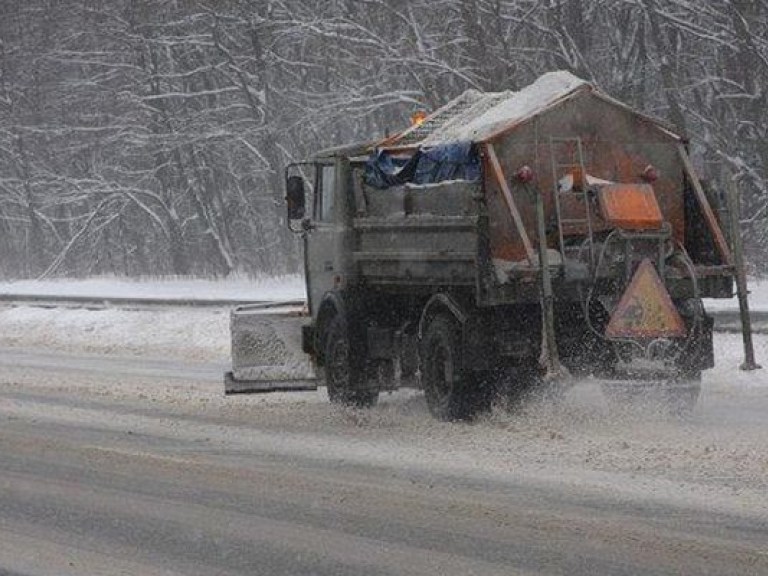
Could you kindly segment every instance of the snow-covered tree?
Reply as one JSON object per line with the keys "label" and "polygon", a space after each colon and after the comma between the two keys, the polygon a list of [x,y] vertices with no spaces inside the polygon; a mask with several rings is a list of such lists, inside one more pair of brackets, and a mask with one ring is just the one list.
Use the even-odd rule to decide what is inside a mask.
{"label": "snow-covered tree", "polygon": [[276,273],[299,269],[299,245],[283,224],[282,171],[285,164],[326,146],[379,137],[403,127],[414,108],[433,108],[470,88],[485,90],[518,89],[550,69],[568,69],[629,104],[666,119],[691,136],[698,163],[714,178],[718,165],[731,171],[743,191],[743,216],[752,263],[768,268],[768,5],[750,0],[216,0],[26,0],[0,0],[0,273],[9,277],[110,272],[125,274],[226,274],[236,271]]}

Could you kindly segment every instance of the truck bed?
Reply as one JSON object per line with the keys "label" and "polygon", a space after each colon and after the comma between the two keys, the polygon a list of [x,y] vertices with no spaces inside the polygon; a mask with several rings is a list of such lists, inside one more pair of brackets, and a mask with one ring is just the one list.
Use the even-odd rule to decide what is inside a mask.
{"label": "truck bed", "polygon": [[353,220],[356,241],[353,256],[358,272],[369,285],[398,284],[423,284],[474,285],[477,278],[479,206],[480,183],[475,182],[456,181],[437,185],[419,186],[407,185],[381,190],[364,187],[365,212]]}

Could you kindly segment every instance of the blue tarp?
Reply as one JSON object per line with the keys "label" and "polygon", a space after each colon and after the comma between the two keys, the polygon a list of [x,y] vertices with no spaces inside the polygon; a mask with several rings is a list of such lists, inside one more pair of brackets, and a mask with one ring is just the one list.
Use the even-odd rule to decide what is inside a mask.
{"label": "blue tarp", "polygon": [[366,184],[376,188],[385,188],[406,183],[424,184],[435,183],[448,180],[466,180],[475,181],[480,178],[480,162],[475,146],[470,142],[460,142],[429,148],[418,149],[410,158],[404,160],[392,157],[388,152],[379,150],[373,152],[366,163],[365,178]]}

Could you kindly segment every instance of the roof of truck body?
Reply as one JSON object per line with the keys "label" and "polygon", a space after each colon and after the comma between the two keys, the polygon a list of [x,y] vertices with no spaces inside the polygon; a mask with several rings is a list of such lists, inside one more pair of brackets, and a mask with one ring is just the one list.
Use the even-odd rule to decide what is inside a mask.
{"label": "roof of truck body", "polygon": [[363,142],[359,142],[328,148],[320,151],[313,155],[312,159],[315,160],[330,159],[336,157],[345,157],[366,156],[371,148],[375,147],[376,142],[367,141]]}
{"label": "roof of truck body", "polygon": [[681,140],[674,128],[659,120],[643,114],[599,91],[591,84],[566,71],[545,73],[532,84],[518,91],[491,92],[487,93],[469,90],[427,116],[423,123],[410,127],[394,137],[379,143],[380,147],[399,148],[431,147],[461,141],[470,141],[479,143],[491,141],[564,102],[584,93],[589,93],[655,125],[670,138]]}

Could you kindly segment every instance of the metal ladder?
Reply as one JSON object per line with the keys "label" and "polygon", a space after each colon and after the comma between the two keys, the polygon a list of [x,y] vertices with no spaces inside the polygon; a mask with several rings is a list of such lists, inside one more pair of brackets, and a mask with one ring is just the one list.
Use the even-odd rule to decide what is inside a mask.
{"label": "metal ladder", "polygon": [[[583,149],[581,138],[575,137],[550,137],[550,156],[552,168],[553,184],[553,198],[555,203],[560,250],[564,261],[566,256],[566,251],[564,227],[568,226],[585,225],[588,231],[589,253],[589,269],[592,273],[595,268],[595,251],[593,239],[593,226],[590,211],[590,206],[588,193],[587,174],[585,167]],[[561,199],[567,195],[579,196],[584,209],[584,218],[562,218]],[[579,168],[584,179],[584,185],[581,190],[577,191],[572,187],[570,191],[561,191],[559,187],[559,180],[565,176],[572,173],[575,168]],[[567,159],[562,158],[563,148],[568,155]]]}

